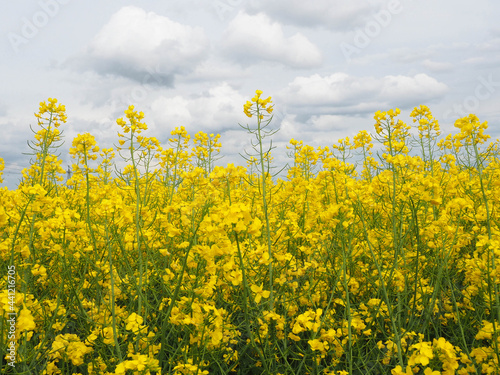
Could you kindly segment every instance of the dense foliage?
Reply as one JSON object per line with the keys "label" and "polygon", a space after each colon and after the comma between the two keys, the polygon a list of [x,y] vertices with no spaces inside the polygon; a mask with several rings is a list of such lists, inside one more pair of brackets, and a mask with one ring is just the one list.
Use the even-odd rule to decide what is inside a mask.
{"label": "dense foliage", "polygon": [[[244,128],[255,137],[254,152],[247,155],[248,167],[214,166],[221,146],[218,135],[197,133],[192,142],[185,128],[175,128],[166,147],[145,135],[144,113],[128,109],[119,124],[118,144],[113,149],[100,149],[91,133],[74,138],[70,152],[75,160],[72,178],[63,184],[64,171],[56,154],[66,119],[65,108],[54,99],[41,103],[33,143],[33,160],[17,190],[0,189],[0,263],[2,271],[0,301],[2,335],[0,345],[3,373],[72,374],[434,374],[499,373],[500,271],[500,173],[497,143],[487,144],[486,126],[473,115],[457,120],[458,133],[439,140],[439,125],[425,105],[413,110],[414,129],[398,119],[399,110],[375,113],[375,134],[363,131],[332,146],[316,149],[293,139],[289,145],[291,161],[285,180],[274,176],[271,149],[264,139],[273,134],[271,98],[262,99],[260,90],[243,111],[257,123]],[[8,313],[13,306],[17,314],[15,337],[16,366],[9,365]],[[15,266],[15,295],[9,294],[8,267]],[[113,171],[119,159],[128,163],[117,175]],[[362,158],[357,168],[351,161],[356,154]]]}

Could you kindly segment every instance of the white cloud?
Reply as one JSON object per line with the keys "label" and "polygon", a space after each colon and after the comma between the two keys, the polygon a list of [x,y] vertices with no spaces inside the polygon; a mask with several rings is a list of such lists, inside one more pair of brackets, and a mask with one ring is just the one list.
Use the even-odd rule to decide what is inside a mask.
{"label": "white cloud", "polygon": [[127,6],[122,8],[112,16],[108,23],[102,28],[89,45],[84,55],[80,57],[84,64],[91,67],[100,73],[108,73],[122,75],[140,81],[145,79],[145,75],[153,73],[156,77],[157,84],[172,84],[173,75],[190,71],[201,61],[205,58],[209,45],[208,39],[201,28],[177,23],[164,16],[133,6]]}
{"label": "white cloud", "polygon": [[490,51],[495,52],[500,50],[500,37],[495,37],[480,43],[477,48],[481,51]]}
{"label": "white cloud", "polygon": [[440,46],[431,45],[424,48],[413,48],[407,47],[397,48],[390,51],[391,59],[400,63],[410,63],[419,62],[426,58],[431,57]]}
{"label": "white cloud", "polygon": [[310,68],[319,66],[322,62],[322,54],[320,50],[303,35],[301,33],[297,33],[289,37],[285,36],[282,26],[277,22],[273,22],[268,16],[263,13],[255,15],[250,15],[240,11],[237,16],[231,21],[222,37],[222,45],[227,55],[238,62],[243,65],[247,65],[258,62],[262,60],[281,63],[294,68]]}
{"label": "white cloud", "polygon": [[[433,71],[444,71],[456,67],[458,63],[462,61],[463,54],[469,54],[473,46],[466,43],[452,43],[446,44],[440,43],[438,44],[432,44],[421,47],[400,47],[383,49],[360,55],[352,54],[352,59],[351,64],[359,66],[371,66],[375,65],[378,67],[396,63],[407,66],[414,64],[422,64],[424,67]],[[443,60],[441,63],[434,60]],[[453,60],[453,63],[448,62]]]}
{"label": "white cloud", "polygon": [[283,95],[286,99],[288,105],[297,106],[308,106],[345,105],[353,101],[362,99],[370,94],[375,96],[377,88],[377,83],[375,78],[368,77],[363,79],[358,79],[347,74],[343,73],[336,73],[324,77],[317,74],[307,77],[296,77],[288,86],[284,91]]}
{"label": "white cloud", "polygon": [[156,119],[155,122],[161,121],[170,124],[171,127],[189,126],[192,122],[192,116],[188,109],[189,101],[180,96],[175,96],[170,98],[161,96],[151,104],[151,110]]}
{"label": "white cloud", "polygon": [[151,105],[151,109],[153,114],[155,123],[165,125],[169,128],[184,126],[188,132],[192,132],[193,129],[202,130],[206,132],[220,132],[229,129],[239,129],[238,123],[238,119],[243,117],[243,104],[247,100],[225,82],[214,87],[197,97],[188,97],[178,96],[170,97],[162,96],[154,101]]}
{"label": "white cloud", "polygon": [[442,96],[448,89],[446,85],[425,74],[418,74],[414,76],[393,76],[389,75],[381,78],[351,76],[345,73],[335,73],[324,77],[317,74],[307,77],[296,77],[279,95],[289,108],[295,108],[298,113],[305,114],[303,109],[316,111],[316,113],[308,113],[309,116],[320,114],[359,114],[382,110],[388,107],[406,107],[424,103]]}
{"label": "white cloud", "polygon": [[263,10],[274,18],[286,23],[309,27],[324,26],[330,29],[343,31],[346,29],[362,26],[367,19],[381,8],[381,1],[363,2],[359,1],[355,2],[340,0],[317,0],[308,2],[301,0],[276,0],[272,1],[264,0],[255,0],[249,3],[249,12],[253,9]]}
{"label": "white cloud", "polygon": [[453,64],[446,62],[438,62],[427,59],[422,62],[423,66],[428,69],[434,72],[439,72],[448,71],[452,69],[453,69]]}
{"label": "white cloud", "polygon": [[415,101],[420,101],[420,102],[437,98],[443,95],[448,89],[446,85],[425,74],[421,73],[412,77],[399,75],[397,76],[387,76],[380,79],[382,86],[380,96],[385,99],[389,100],[395,104],[399,101],[405,104]]}

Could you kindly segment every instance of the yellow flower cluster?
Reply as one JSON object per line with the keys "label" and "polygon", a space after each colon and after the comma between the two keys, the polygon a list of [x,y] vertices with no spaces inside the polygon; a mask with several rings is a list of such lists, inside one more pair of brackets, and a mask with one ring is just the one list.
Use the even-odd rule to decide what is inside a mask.
{"label": "yellow flower cluster", "polygon": [[3,159],[1,157],[0,159],[0,183],[4,182],[3,181],[2,176],[3,172],[1,171],[3,171],[5,167],[5,163]]}
{"label": "yellow flower cluster", "polygon": [[[85,154],[90,152],[95,153],[99,152],[99,148],[96,144],[96,140],[95,140],[94,136],[89,133],[79,134],[73,139],[72,146],[69,151],[70,155]],[[96,161],[97,156],[93,155],[88,157],[91,159]]]}
{"label": "yellow flower cluster", "polygon": [[49,121],[57,128],[63,123],[67,122],[66,110],[65,106],[61,104],[57,104],[57,99],[53,98],[49,98],[48,103],[44,101],[45,102],[40,102],[39,112],[34,115],[39,119],[39,124],[44,122],[42,120]]}
{"label": "yellow flower cluster", "polygon": [[[219,135],[199,133],[192,139],[184,127],[174,128],[166,145],[145,135],[144,114],[131,107],[125,112],[127,120],[119,119],[119,141],[127,142],[126,166],[116,177],[112,172],[121,162],[114,157],[119,148],[100,148],[91,133],[75,137],[70,152],[75,158],[75,175],[67,185],[55,183],[61,161],[54,154],[42,151],[17,190],[3,189],[0,195],[0,265],[5,271],[10,264],[16,265],[16,283],[4,273],[0,280],[0,313],[6,325],[11,311],[17,312],[13,341],[18,354],[16,368],[41,374],[148,374],[289,373],[332,374],[365,373],[418,374],[451,374],[496,373],[500,371],[498,283],[500,272],[500,157],[496,143],[479,150],[487,140],[486,125],[471,115],[456,122],[461,132],[437,143],[440,127],[427,107],[421,106],[412,112],[416,132],[397,118],[400,110],[375,113],[375,134],[364,131],[329,146],[313,148],[296,139],[289,142],[291,164],[284,181],[251,169],[264,161],[272,164],[271,152],[248,159],[248,169],[230,164],[221,167],[213,164],[220,149]],[[39,110],[46,131],[34,133],[36,142],[43,147],[62,135],[44,122],[52,116],[63,118],[64,109],[53,98]],[[260,91],[245,106],[245,114],[261,116],[272,111],[271,98],[263,100]],[[379,141],[385,153],[377,160],[371,152]],[[362,158],[361,174],[352,162],[354,154]],[[421,155],[410,155],[409,148],[418,144]],[[8,331],[2,331],[3,342],[8,342]]]}
{"label": "yellow flower cluster", "polygon": [[421,105],[419,108],[415,108],[409,116],[413,118],[414,123],[418,122],[418,126],[419,138],[435,139],[435,137],[440,135],[440,128],[437,119],[434,118],[429,108],[426,106]]}
{"label": "yellow flower cluster", "polygon": [[246,102],[243,107],[244,107],[244,113],[249,117],[255,115],[260,119],[264,119],[264,110],[269,114],[271,114],[273,110],[273,105],[268,105],[273,102],[271,96],[266,99],[261,99],[260,96],[264,93],[260,90],[256,90],[256,94],[251,100]]}
{"label": "yellow flower cluster", "polygon": [[124,361],[117,365],[113,375],[125,375],[128,370],[132,370],[136,374],[151,374],[151,371],[158,371],[161,373],[158,360],[149,358],[147,355],[136,354],[132,354],[129,356],[133,359]]}
{"label": "yellow flower cluster", "polygon": [[83,343],[82,343],[77,335],[73,334],[64,334],[57,336],[52,344],[52,349],[49,355],[51,360],[54,365],[56,363],[60,360],[70,360],[74,366],[78,366],[84,364],[84,356],[94,350]]}
{"label": "yellow flower cluster", "polygon": [[[131,104],[125,112],[126,117],[129,122],[129,124],[122,118],[117,119],[117,124],[121,126],[124,133],[130,133],[128,132],[136,133],[140,133],[144,130],[147,130],[147,126],[145,123],[141,122],[144,118],[144,114],[141,110],[140,112],[134,111],[134,106]],[[119,134],[122,138],[124,136]]]}
{"label": "yellow flower cluster", "polygon": [[480,123],[479,119],[475,115],[471,114],[472,115],[459,119],[455,123],[455,127],[460,128],[460,133],[455,137],[459,141],[464,141],[477,144],[477,143],[482,144],[490,138],[491,138],[488,134],[484,134],[484,130],[488,128],[487,122]]}

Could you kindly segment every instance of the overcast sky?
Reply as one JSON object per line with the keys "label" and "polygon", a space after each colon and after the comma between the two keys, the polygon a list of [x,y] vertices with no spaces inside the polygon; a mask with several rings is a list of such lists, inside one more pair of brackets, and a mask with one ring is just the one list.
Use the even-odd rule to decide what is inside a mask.
{"label": "overcast sky", "polygon": [[0,129],[0,156],[5,160],[4,185],[14,189],[21,176],[19,171],[28,165],[26,141],[33,139],[29,126],[35,124],[39,102],[53,96],[67,107],[68,123],[64,125],[66,145],[61,149],[64,169],[71,161],[66,151],[78,133],[92,132],[101,147],[110,147],[117,142],[117,120],[130,103],[145,113],[149,136],[156,136],[164,145],[174,127],[183,125],[193,137],[198,131],[220,133],[224,157],[218,164],[245,164],[238,153],[249,148],[249,136],[237,124],[253,123],[243,113],[243,104],[259,89],[275,100],[274,127],[281,130],[273,137],[277,165],[285,162],[285,147],[293,137],[313,146],[328,146],[347,136],[352,137],[360,130],[373,131],[373,112],[395,108],[402,109],[401,119],[410,124],[409,114],[414,106],[428,105],[445,133],[454,132],[453,121],[470,113],[489,123],[489,132],[495,140],[500,136],[500,3],[492,0],[465,1],[449,0],[350,0],[239,0],[125,1],[27,0],[3,2],[0,18],[1,42]]}

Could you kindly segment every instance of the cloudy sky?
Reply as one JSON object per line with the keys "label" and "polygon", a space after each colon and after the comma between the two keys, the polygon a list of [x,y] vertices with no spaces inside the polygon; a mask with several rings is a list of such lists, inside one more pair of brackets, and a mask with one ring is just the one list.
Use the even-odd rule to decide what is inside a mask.
{"label": "cloudy sky", "polygon": [[4,185],[14,189],[21,176],[19,171],[29,164],[27,140],[32,139],[30,125],[37,126],[34,115],[40,102],[54,96],[67,107],[68,123],[64,126],[66,143],[61,150],[64,168],[71,162],[66,150],[78,133],[91,132],[101,147],[110,147],[117,142],[117,120],[130,103],[145,113],[149,136],[156,136],[164,145],[173,127],[184,125],[192,137],[199,131],[221,134],[224,158],[218,164],[236,163],[244,166],[244,160],[237,154],[250,147],[250,137],[237,125],[253,122],[243,114],[243,105],[259,88],[276,103],[273,127],[281,129],[273,138],[277,165],[286,162],[286,145],[292,137],[312,146],[328,146],[347,136],[351,137],[361,130],[373,131],[373,114],[378,110],[401,108],[403,122],[412,123],[408,115],[415,106],[428,105],[445,133],[454,132],[453,121],[472,112],[490,124],[489,134],[495,139],[500,137],[500,27],[498,23],[500,3],[492,0],[465,1],[447,0],[343,0],[239,0],[125,1],[28,0],[4,2],[0,18],[1,81],[0,90],[0,156],[5,160]]}

